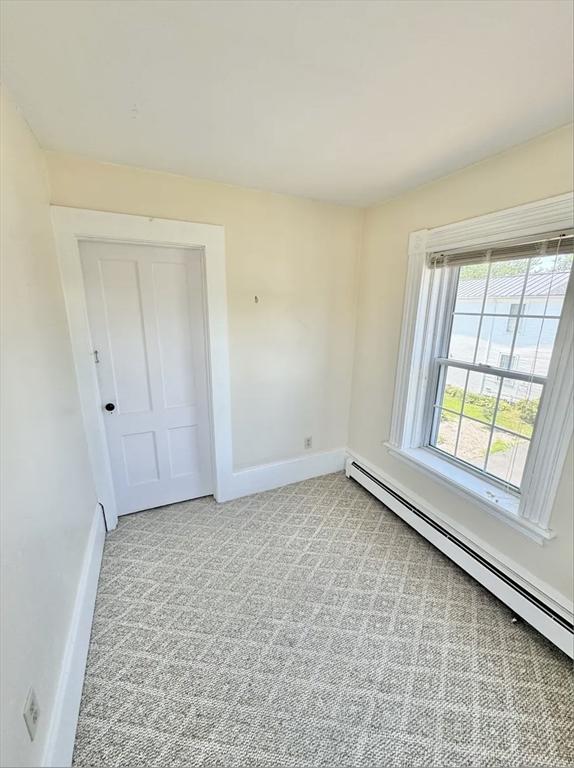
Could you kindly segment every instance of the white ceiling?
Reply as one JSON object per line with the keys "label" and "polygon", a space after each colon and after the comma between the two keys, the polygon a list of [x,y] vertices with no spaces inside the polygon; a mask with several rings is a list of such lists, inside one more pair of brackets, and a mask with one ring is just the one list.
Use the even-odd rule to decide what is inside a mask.
{"label": "white ceiling", "polygon": [[377,201],[445,174],[572,120],[572,5],[569,0],[485,0],[277,1],[193,2],[186,0],[26,0],[3,0],[3,77],[43,146],[106,160],[338,202],[363,204]]}

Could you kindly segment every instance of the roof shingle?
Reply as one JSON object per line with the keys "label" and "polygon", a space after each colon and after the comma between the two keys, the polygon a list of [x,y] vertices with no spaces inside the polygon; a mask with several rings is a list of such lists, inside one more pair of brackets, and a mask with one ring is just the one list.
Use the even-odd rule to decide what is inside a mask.
{"label": "roof shingle", "polygon": [[[528,277],[525,296],[538,296],[543,297],[565,295],[570,271],[550,272],[531,273]],[[488,292],[489,298],[499,298],[520,296],[524,285],[524,275],[490,278]],[[474,278],[459,280],[457,297],[461,299],[483,298],[486,278]]]}

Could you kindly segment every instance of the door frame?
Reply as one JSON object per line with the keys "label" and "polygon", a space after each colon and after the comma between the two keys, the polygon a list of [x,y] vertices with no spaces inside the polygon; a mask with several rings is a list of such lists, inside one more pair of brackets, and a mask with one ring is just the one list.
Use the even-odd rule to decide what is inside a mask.
{"label": "door frame", "polygon": [[51,212],[80,400],[92,471],[98,499],[103,506],[108,530],[117,526],[117,510],[99,388],[93,354],[79,244],[83,240],[91,240],[201,249],[203,256],[208,384],[214,490],[215,500],[222,501],[228,499],[232,481],[232,450],[228,327],[224,226],[56,206],[51,206]]}

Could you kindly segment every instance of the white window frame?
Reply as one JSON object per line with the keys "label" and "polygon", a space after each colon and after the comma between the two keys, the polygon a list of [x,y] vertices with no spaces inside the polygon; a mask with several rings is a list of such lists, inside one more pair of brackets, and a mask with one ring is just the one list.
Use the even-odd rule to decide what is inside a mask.
{"label": "white window frame", "polygon": [[427,447],[430,391],[434,383],[431,364],[437,340],[436,323],[444,313],[444,306],[438,303],[449,301],[445,291],[439,294],[437,281],[433,281],[427,258],[429,253],[460,248],[488,246],[511,240],[572,228],[574,223],[574,193],[562,195],[437,228],[415,231],[409,237],[407,282],[390,438],[386,445],[391,454],[406,461],[471,501],[482,510],[501,519],[539,543],[553,537],[550,520],[554,500],[574,426],[574,295],[572,279],[565,299],[544,395],[541,404],[525,468],[520,492],[501,488],[500,483],[460,466],[441,456],[437,450]]}

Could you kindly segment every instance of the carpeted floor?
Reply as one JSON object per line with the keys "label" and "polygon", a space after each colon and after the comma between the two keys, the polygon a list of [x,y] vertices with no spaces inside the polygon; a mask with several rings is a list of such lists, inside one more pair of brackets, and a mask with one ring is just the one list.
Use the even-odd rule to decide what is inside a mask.
{"label": "carpeted floor", "polygon": [[222,505],[208,498],[125,517],[107,538],[74,758],[75,766],[408,766],[561,766],[574,763],[571,661],[525,624],[513,624],[507,609],[355,483],[337,473]]}

